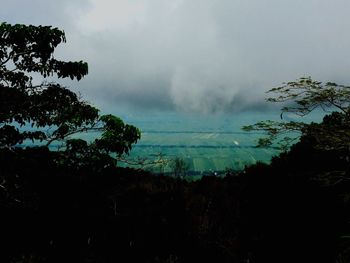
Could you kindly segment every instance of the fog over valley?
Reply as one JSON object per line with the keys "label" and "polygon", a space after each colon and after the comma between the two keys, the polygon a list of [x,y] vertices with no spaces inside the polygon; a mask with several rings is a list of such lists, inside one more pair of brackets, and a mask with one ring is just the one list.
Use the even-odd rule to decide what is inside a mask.
{"label": "fog over valley", "polygon": [[176,110],[188,112],[226,112],[248,110],[261,110],[269,106],[264,103],[265,91],[280,84],[284,81],[290,81],[303,76],[309,76],[322,81],[332,81],[345,84],[350,83],[348,71],[350,61],[347,49],[350,43],[348,31],[350,20],[348,13],[350,2],[343,0],[328,1],[324,0],[289,1],[285,0],[255,0],[251,1],[229,0],[214,1],[208,0],[146,0],[142,1],[112,0],[67,1],[39,0],[25,2],[18,0],[2,0],[1,18],[9,23],[17,23],[51,25],[64,29],[68,42],[57,49],[57,57],[72,60],[83,60],[89,62],[89,75],[79,82],[66,82],[74,91],[78,91],[89,101],[106,111],[125,108],[136,111],[153,110]]}

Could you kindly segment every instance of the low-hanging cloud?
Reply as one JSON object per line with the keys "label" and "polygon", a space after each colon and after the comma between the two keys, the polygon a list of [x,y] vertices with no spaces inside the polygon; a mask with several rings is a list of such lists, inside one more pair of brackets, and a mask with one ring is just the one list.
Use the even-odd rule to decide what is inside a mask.
{"label": "low-hanging cloud", "polygon": [[89,62],[90,73],[78,86],[84,96],[104,109],[122,106],[145,109],[199,111],[203,112],[224,111],[233,111],[262,108],[264,93],[267,89],[302,76],[311,76],[322,81],[332,81],[344,83],[350,83],[348,71],[350,64],[349,54],[350,40],[350,18],[347,12],[350,8],[350,2],[346,0],[254,0],[248,1],[244,0],[142,0],[92,0],[50,1],[36,0],[22,12],[17,12],[23,1],[15,0],[5,0],[0,15],[10,22],[42,24],[52,24],[63,28],[67,35],[68,43],[58,51],[58,55],[68,59],[83,59]]}

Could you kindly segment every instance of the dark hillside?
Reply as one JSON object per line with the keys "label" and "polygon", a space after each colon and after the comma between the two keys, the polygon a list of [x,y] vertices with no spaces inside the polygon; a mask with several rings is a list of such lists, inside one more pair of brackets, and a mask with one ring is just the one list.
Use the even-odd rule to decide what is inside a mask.
{"label": "dark hillside", "polygon": [[335,262],[338,246],[347,216],[344,212],[346,203],[343,198],[347,188],[343,183],[330,186],[314,180],[320,174],[320,170],[313,171],[304,165],[296,166],[298,155],[300,163],[305,157],[299,150],[312,159],[312,155],[301,145],[297,145],[291,152],[278,158],[270,165],[258,165],[248,168],[244,174],[224,178],[206,177],[199,181],[191,183],[170,177],[152,175],[145,172],[111,167],[97,173],[88,168],[77,170],[58,167],[52,160],[53,153],[44,148],[11,151],[1,150],[1,176],[2,180],[1,197],[2,230],[1,241],[3,245],[0,262],[74,262],[191,262],[199,260],[204,262],[253,262]]}

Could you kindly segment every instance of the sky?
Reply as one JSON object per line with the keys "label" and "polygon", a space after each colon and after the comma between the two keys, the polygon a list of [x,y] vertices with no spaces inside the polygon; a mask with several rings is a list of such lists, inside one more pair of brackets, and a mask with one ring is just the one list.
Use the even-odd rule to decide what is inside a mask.
{"label": "sky", "polygon": [[265,93],[268,89],[278,86],[283,82],[295,80],[300,77],[309,76],[317,80],[336,82],[340,84],[350,84],[350,30],[350,0],[147,0],[1,0],[0,15],[2,22],[53,26],[65,30],[67,42],[57,49],[56,58],[67,60],[83,60],[89,62],[89,75],[79,82],[65,82],[73,91],[80,92],[85,99],[105,111],[116,111],[122,108],[138,111],[150,111],[217,112],[232,112],[248,110],[263,110],[269,107],[264,101]]}

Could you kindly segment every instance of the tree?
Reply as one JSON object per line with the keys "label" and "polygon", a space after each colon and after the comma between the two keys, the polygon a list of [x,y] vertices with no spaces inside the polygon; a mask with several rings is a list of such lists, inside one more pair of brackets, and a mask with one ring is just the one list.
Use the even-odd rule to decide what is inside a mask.
{"label": "tree", "polygon": [[[311,229],[318,224],[320,218],[326,219],[314,232],[313,237],[320,233],[314,244],[308,243],[308,251],[315,247],[313,255],[319,255],[318,251],[336,244],[338,258],[332,260],[338,262],[348,262],[350,257],[349,234],[349,216],[347,212],[349,205],[350,159],[350,87],[329,82],[323,83],[307,77],[291,82],[285,83],[281,86],[267,91],[276,95],[266,100],[270,102],[284,103],[281,113],[282,122],[262,121],[242,128],[247,131],[265,131],[267,136],[259,140],[259,146],[270,146],[276,142],[283,146],[284,151],[279,156],[272,158],[271,164],[266,166],[256,165],[245,170],[247,175],[257,175],[259,182],[267,182],[267,175],[271,176],[266,187],[259,183],[257,188],[262,189],[267,193],[266,188],[275,185],[271,188],[279,189],[284,188],[285,190],[278,192],[279,204],[281,198],[288,188],[293,190],[286,195],[293,203],[292,207],[298,207],[297,212],[302,211],[304,222],[311,222],[309,218],[313,218]],[[318,123],[288,122],[284,118],[285,113],[292,113],[302,117],[319,108],[325,112],[322,122]],[[316,217],[305,216],[309,210],[317,207],[320,212]],[[312,200],[312,205],[305,210],[299,209]],[[300,191],[295,188],[296,181],[300,186]],[[281,185],[281,180],[287,179],[287,183]],[[291,143],[299,139],[299,141],[289,147]],[[329,256],[334,257],[335,249]],[[288,235],[288,240],[292,240],[292,235]],[[299,230],[303,224],[297,224]],[[333,215],[328,218],[326,214]],[[306,189],[303,197],[303,189]],[[277,212],[282,214],[279,208]],[[272,199],[276,199],[276,194]]]}
{"label": "tree", "polygon": [[175,157],[170,164],[170,168],[171,168],[175,177],[181,177],[186,176],[189,169],[189,165],[184,159],[179,157]]}
{"label": "tree", "polygon": [[[52,76],[60,78],[70,78],[78,81],[88,74],[88,63],[81,61],[74,62],[57,60],[54,56],[54,50],[61,43],[66,41],[64,31],[48,26],[40,26],[0,23],[0,149],[8,148],[12,149],[29,139],[35,142],[44,142],[48,146],[55,141],[61,141],[65,146],[65,153],[78,157],[91,156],[97,153],[106,155],[115,154],[119,156],[129,152],[132,146],[140,137],[140,131],[136,127],[126,124],[118,117],[111,115],[100,115],[99,110],[90,105],[66,87],[56,82],[48,82],[47,78]],[[97,131],[101,133],[99,137],[90,143],[80,139],[69,139],[70,135],[89,131]],[[43,79],[41,83],[35,83],[33,77],[39,74]]]}
{"label": "tree", "polygon": [[[281,110],[280,116],[282,120],[281,122],[269,121],[262,121],[252,125],[244,126],[242,130],[249,131],[263,131],[267,133],[267,137],[259,139],[258,146],[263,147],[270,146],[274,143],[279,144],[283,150],[287,150],[292,142],[298,139],[301,135],[313,138],[316,147],[322,149],[333,150],[350,149],[350,86],[339,85],[331,82],[323,83],[318,81],[314,81],[309,77],[304,77],[294,81],[285,83],[281,86],[267,91],[276,95],[267,99],[268,102],[284,103],[286,105]],[[322,123],[312,123],[308,124],[303,122],[283,121],[284,113],[292,113],[303,117],[317,109],[321,109],[328,114],[324,118]]]}

